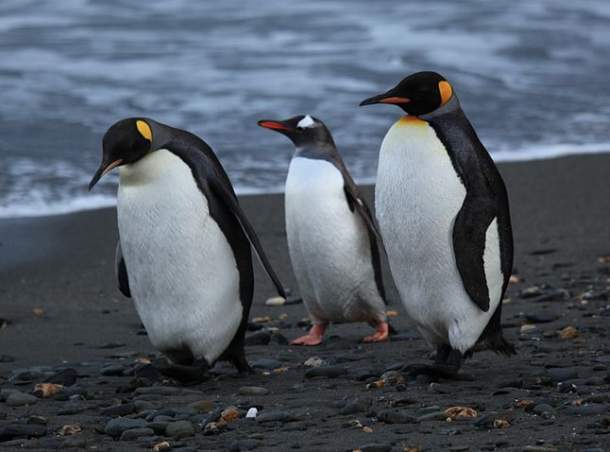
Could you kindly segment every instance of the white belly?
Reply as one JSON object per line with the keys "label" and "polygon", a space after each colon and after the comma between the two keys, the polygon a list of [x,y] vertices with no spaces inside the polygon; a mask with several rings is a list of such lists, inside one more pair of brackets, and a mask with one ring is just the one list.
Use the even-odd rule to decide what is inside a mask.
{"label": "white belly", "polygon": [[497,223],[494,219],[487,233],[487,243],[495,245],[485,250],[485,271],[489,273],[490,307],[488,312],[481,311],[466,293],[455,260],[452,235],[454,219],[462,206],[466,192],[452,165],[450,158],[433,129],[425,122],[412,118],[403,118],[390,129],[381,146],[376,189],[376,207],[379,224],[388,254],[391,270],[405,308],[426,340],[432,345],[449,344],[463,353],[475,344],[500,301],[501,289],[497,275],[500,265],[500,258]]}
{"label": "white belly", "polygon": [[210,217],[206,198],[197,187],[189,167],[177,156],[166,150],[157,150],[135,163],[121,168],[117,210],[120,238],[133,300],[153,346],[162,351],[188,347],[196,358],[204,358],[210,363],[216,360],[232,341],[241,320],[242,308],[239,298],[239,275],[230,245],[216,222]]}
{"label": "white belly", "polygon": [[286,226],[290,257],[302,297],[310,314],[315,321],[361,321],[383,318],[384,304],[377,291],[371,257],[370,243],[365,225],[357,213],[349,210],[343,188],[344,182],[340,171],[328,161],[298,157],[294,157],[291,162],[286,183],[285,203],[286,207]]}

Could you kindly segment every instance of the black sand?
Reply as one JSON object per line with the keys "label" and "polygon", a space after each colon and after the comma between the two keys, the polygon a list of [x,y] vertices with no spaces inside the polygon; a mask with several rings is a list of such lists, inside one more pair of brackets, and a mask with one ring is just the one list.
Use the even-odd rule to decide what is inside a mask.
{"label": "black sand", "polygon": [[[270,316],[273,320],[260,326],[275,327],[270,344],[246,347],[250,363],[265,367],[250,377],[238,377],[230,366],[218,365],[216,376],[203,384],[184,387],[149,376],[134,380],[135,359],[154,355],[131,303],[116,291],[113,266],[116,229],[114,210],[108,209],[53,217],[0,221],[0,344],[0,402],[10,397],[9,387],[30,394],[35,384],[65,368],[75,368],[79,378],[53,398],[33,401],[18,407],[20,394],[0,405],[0,449],[83,447],[110,450],[148,449],[166,440],[176,449],[213,450],[257,448],[261,450],[402,450],[407,447],[437,450],[606,450],[610,443],[610,344],[608,340],[610,309],[610,259],[599,259],[610,254],[610,154],[500,165],[510,193],[516,248],[516,275],[522,280],[509,287],[503,318],[507,337],[518,347],[518,356],[508,359],[484,352],[467,361],[463,369],[474,381],[432,383],[421,378],[370,390],[365,387],[388,370],[428,359],[429,349],[410,327],[386,271],[385,279],[393,309],[400,314],[392,321],[401,334],[388,344],[363,345],[358,342],[370,329],[363,325],[332,326],[328,339],[321,347],[303,348],[282,345],[282,338],[291,339],[304,332],[296,323],[306,315],[302,304],[267,308],[264,299],[274,295],[271,284],[257,266],[257,285],[252,317]],[[284,233],[282,196],[246,196],[241,201],[284,283],[296,290],[288,259]],[[204,435],[201,428],[218,416],[208,408],[222,408],[236,405],[243,416],[249,407],[259,407],[259,419],[279,411],[278,420],[266,422],[240,418],[215,434]],[[138,419],[145,430],[130,433],[120,442],[102,431],[107,422],[120,414]],[[442,411],[455,405],[475,408],[477,416],[448,422]],[[184,424],[165,429],[165,423],[184,419],[193,426],[194,434],[177,440],[166,436]],[[304,362],[313,355],[323,359],[323,376],[309,379]],[[270,390],[268,395],[239,395],[242,386],[259,386]],[[79,424],[83,431],[61,437],[57,431],[66,424]],[[576,328],[576,337],[562,339],[558,332],[569,326]],[[19,437],[18,432],[38,436],[38,440]],[[103,412],[105,408],[122,403],[122,408]],[[189,403],[203,400],[210,401],[192,408]]]}

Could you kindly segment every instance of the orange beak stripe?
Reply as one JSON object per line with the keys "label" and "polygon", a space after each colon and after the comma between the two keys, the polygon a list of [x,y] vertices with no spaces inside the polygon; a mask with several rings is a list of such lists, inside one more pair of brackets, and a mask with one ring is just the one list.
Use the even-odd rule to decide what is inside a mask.
{"label": "orange beak stripe", "polygon": [[387,97],[389,98],[385,98],[378,101],[379,103],[392,104],[405,104],[410,102],[410,98],[398,97]]}

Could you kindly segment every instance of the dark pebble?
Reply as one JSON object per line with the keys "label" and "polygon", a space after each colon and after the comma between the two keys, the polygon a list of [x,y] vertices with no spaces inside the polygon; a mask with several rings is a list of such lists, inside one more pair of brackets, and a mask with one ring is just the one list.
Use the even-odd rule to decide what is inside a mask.
{"label": "dark pebble", "polygon": [[339,414],[343,415],[347,415],[359,413],[364,413],[368,411],[371,405],[371,401],[367,399],[356,399],[347,403],[339,410]]}
{"label": "dark pebble", "polygon": [[111,417],[120,416],[125,416],[130,414],[136,411],[134,403],[124,403],[126,404],[115,405],[101,410],[101,415],[106,416],[113,416]]}
{"label": "dark pebble", "polygon": [[403,410],[385,410],[380,412],[377,417],[380,421],[389,424],[403,424],[416,423],[417,419],[409,414]]}
{"label": "dark pebble", "polygon": [[531,324],[541,324],[553,322],[559,318],[557,315],[539,314],[526,314],[525,317],[526,321]]}
{"label": "dark pebble", "polygon": [[165,435],[178,439],[193,436],[195,432],[194,426],[190,421],[182,420],[183,421],[172,422],[167,425]]}
{"label": "dark pebble", "polygon": [[23,438],[40,437],[46,435],[47,431],[46,427],[41,425],[27,424],[8,424],[6,425],[0,425],[0,441],[7,441],[13,439],[19,438]]}
{"label": "dark pebble", "polygon": [[117,438],[121,436],[124,431],[136,428],[142,428],[147,427],[146,421],[142,419],[134,419],[122,417],[118,417],[110,420],[104,428],[104,432],[108,435]]}
{"label": "dark pebble", "polygon": [[257,448],[260,444],[260,442],[253,439],[244,439],[246,440],[241,440],[231,443],[228,448],[229,452],[239,452],[247,450],[252,450]]}
{"label": "dark pebble", "polygon": [[100,374],[104,376],[123,376],[123,373],[125,369],[125,367],[120,365],[110,365],[105,367],[100,370]]}
{"label": "dark pebble", "polygon": [[573,368],[550,368],[546,370],[546,375],[554,382],[561,382],[573,379],[578,378],[578,373],[577,369]]}
{"label": "dark pebble", "polygon": [[577,406],[568,408],[568,413],[574,415],[581,416],[598,415],[607,413],[609,409],[608,405],[602,404],[584,404],[586,405]]}
{"label": "dark pebble", "polygon": [[533,413],[537,415],[545,417],[549,417],[555,414],[555,409],[551,406],[547,404],[543,403],[539,404],[538,404],[533,407],[532,412]]}
{"label": "dark pebble", "polygon": [[285,411],[264,411],[255,418],[258,423],[275,422],[290,422],[298,420],[299,418]]}
{"label": "dark pebble", "polygon": [[271,334],[267,331],[261,330],[249,335],[245,339],[245,345],[247,346],[264,345],[268,345],[271,340]]}
{"label": "dark pebble", "polygon": [[327,366],[325,367],[320,367],[308,369],[305,373],[305,378],[315,378],[320,377],[331,378],[335,378],[346,375],[348,373],[346,368],[341,367]]}
{"label": "dark pebble", "polygon": [[269,358],[262,358],[251,362],[251,367],[258,369],[272,370],[277,368],[282,367],[282,363],[278,360]]}
{"label": "dark pebble", "polygon": [[72,368],[66,368],[56,373],[50,377],[46,379],[47,384],[48,383],[60,384],[64,386],[71,386],[75,384],[77,380],[78,376],[77,371]]}
{"label": "dark pebble", "polygon": [[0,354],[0,363],[10,363],[15,361],[15,358],[12,356],[4,354]]}
{"label": "dark pebble", "polygon": [[101,349],[113,349],[120,348],[125,346],[125,343],[115,342],[108,342],[96,348]]}
{"label": "dark pebble", "polygon": [[126,430],[120,435],[120,441],[131,441],[143,437],[151,436],[155,435],[155,431],[150,428],[145,427],[143,428],[137,428]]}
{"label": "dark pebble", "polygon": [[38,398],[32,395],[23,393],[19,391],[14,391],[6,398],[5,402],[7,406],[14,407],[18,407],[28,405],[32,405],[38,402]]}
{"label": "dark pebble", "polygon": [[279,333],[275,333],[271,335],[270,343],[280,345],[288,345],[289,343],[288,339],[283,335]]}
{"label": "dark pebble", "polygon": [[366,444],[356,448],[362,452],[390,452],[392,448],[393,447],[389,444],[383,443],[384,444],[378,443],[376,443],[372,444]]}

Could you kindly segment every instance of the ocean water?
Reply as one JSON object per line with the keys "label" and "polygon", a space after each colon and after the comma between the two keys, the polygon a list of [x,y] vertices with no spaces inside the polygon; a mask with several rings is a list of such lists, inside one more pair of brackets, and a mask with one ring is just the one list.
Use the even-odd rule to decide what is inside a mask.
{"label": "ocean water", "polygon": [[102,135],[113,122],[124,117],[143,115],[198,133],[215,149],[240,193],[281,191],[292,147],[285,138],[256,126],[260,118],[282,118],[303,113],[313,114],[328,124],[352,173],[361,183],[374,180],[379,142],[400,111],[390,107],[356,107],[362,99],[386,90],[409,73],[421,70],[438,70],[452,82],[465,110],[488,149],[497,160],[523,160],[572,153],[610,151],[610,98],[607,93],[610,65],[610,3],[606,0],[482,1],[309,0],[301,3],[287,0],[200,2],[187,1],[69,0],[55,1],[1,0],[0,15],[0,217],[47,215],[113,204],[116,195],[116,175],[107,178],[90,194],[85,187],[99,162]]}

